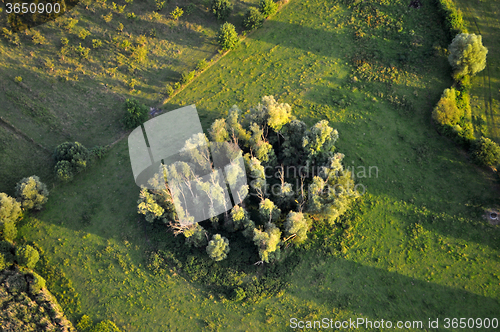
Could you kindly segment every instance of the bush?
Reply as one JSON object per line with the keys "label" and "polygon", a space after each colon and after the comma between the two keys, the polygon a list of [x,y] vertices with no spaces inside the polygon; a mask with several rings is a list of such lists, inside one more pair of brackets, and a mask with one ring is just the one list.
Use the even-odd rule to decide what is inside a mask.
{"label": "bush", "polygon": [[205,70],[208,66],[209,65],[207,61],[205,60],[207,59],[203,59],[199,61],[196,67],[197,72],[198,71],[202,71]]}
{"label": "bush", "polygon": [[88,37],[91,33],[87,30],[85,29],[81,29],[83,30],[80,30],[79,35],[78,35],[80,39],[85,40],[87,36]]}
{"label": "bush", "polygon": [[16,250],[16,260],[18,264],[18,265],[26,267],[30,269],[34,268],[39,259],[39,254],[37,250],[31,246],[29,245],[25,245],[18,247]]}
{"label": "bush", "polygon": [[195,71],[192,71],[188,72],[184,72],[182,75],[180,80],[181,84],[185,84],[189,82],[194,79],[195,73]]}
{"label": "bush", "polygon": [[474,144],[473,149],[473,157],[475,161],[479,164],[489,166],[495,166],[499,164],[500,158],[500,146],[496,143],[489,139],[484,137],[479,138]]}
{"label": "bush", "polygon": [[93,48],[96,49],[101,47],[102,45],[102,41],[98,39],[93,39],[92,42]]}
{"label": "bush", "polygon": [[450,36],[453,36],[459,33],[465,32],[465,26],[461,10],[456,7],[454,0],[437,0],[439,9],[442,15],[445,17],[446,27]]}
{"label": "bush", "polygon": [[173,95],[175,90],[174,89],[171,84],[167,84],[166,87],[165,91],[167,96],[170,97]]}
{"label": "bush", "polygon": [[239,42],[239,38],[233,24],[225,22],[221,27],[218,33],[217,39],[218,43],[223,51],[227,51],[235,48]]}
{"label": "bush", "polygon": [[212,0],[211,5],[211,10],[214,15],[215,15],[217,19],[222,21],[228,18],[233,8],[233,6],[230,0]]}
{"label": "bush", "polygon": [[265,18],[269,17],[271,15],[275,14],[278,8],[278,4],[273,1],[274,0],[261,0],[259,4],[259,10]]}
{"label": "bush", "polygon": [[170,13],[171,16],[174,20],[178,20],[184,13],[184,12],[181,8],[177,7]]}
{"label": "bush", "polygon": [[81,143],[77,142],[65,142],[56,147],[54,155],[56,162],[63,161],[67,161],[70,163],[72,170],[76,172],[80,172],[86,168],[89,155],[88,151]]}
{"label": "bush", "polygon": [[27,178],[23,178],[16,186],[15,194],[22,207],[28,209],[32,209],[41,210],[44,204],[47,202],[48,198],[49,192],[45,184],[41,182],[38,176],[33,175],[33,176]]}
{"label": "bush", "polygon": [[259,28],[262,24],[264,18],[261,12],[256,8],[253,7],[249,9],[248,10],[245,14],[243,22],[243,27],[247,30],[253,30]]}
{"label": "bush", "polygon": [[443,125],[454,126],[460,119],[463,115],[461,111],[457,106],[456,99],[456,90],[452,88],[450,89],[445,89],[441,97],[433,111],[432,116],[433,118],[438,124]]}
{"label": "bush", "polygon": [[456,35],[449,47],[450,54],[448,58],[449,62],[454,70],[454,77],[459,78],[468,75],[474,75],[483,70],[486,66],[486,56],[488,52],[487,48],[483,46],[481,35],[463,33]]}
{"label": "bush", "polygon": [[13,198],[4,193],[0,193],[0,222],[5,222],[9,221],[16,222],[20,219],[22,214],[21,207],[21,203],[18,202]]}
{"label": "bush", "polygon": [[39,293],[42,289],[46,287],[46,283],[45,279],[41,277],[41,276],[34,272],[32,272],[28,274],[29,279],[29,288],[31,293],[35,295]]}
{"label": "bush", "polygon": [[64,182],[68,182],[72,180],[74,176],[70,162],[65,160],[63,160],[56,163],[55,170],[56,176],[59,180]]}
{"label": "bush", "polygon": [[142,104],[139,104],[136,100],[132,99],[127,99],[125,107],[126,113],[123,122],[126,128],[131,129],[135,128],[143,123],[147,120],[148,114],[148,110],[146,106]]}

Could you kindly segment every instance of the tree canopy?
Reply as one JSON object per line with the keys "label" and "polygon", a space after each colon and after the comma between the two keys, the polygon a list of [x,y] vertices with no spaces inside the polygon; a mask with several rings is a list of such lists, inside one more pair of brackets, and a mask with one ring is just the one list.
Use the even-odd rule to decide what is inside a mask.
{"label": "tree canopy", "polygon": [[448,59],[455,72],[455,76],[459,77],[467,75],[474,75],[483,70],[486,66],[486,56],[488,52],[487,48],[482,45],[482,36],[473,34],[461,33],[456,35],[449,47],[450,53]]}
{"label": "tree canopy", "polygon": [[41,210],[44,204],[47,202],[48,198],[49,192],[45,184],[41,182],[38,176],[33,175],[33,176],[22,179],[16,186],[16,196],[21,203],[23,208],[30,209]]}

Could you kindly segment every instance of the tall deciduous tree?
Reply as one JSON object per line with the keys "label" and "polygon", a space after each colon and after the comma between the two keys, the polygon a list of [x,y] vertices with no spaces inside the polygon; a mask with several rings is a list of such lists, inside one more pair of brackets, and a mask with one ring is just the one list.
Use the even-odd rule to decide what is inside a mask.
{"label": "tall deciduous tree", "polygon": [[483,70],[486,66],[486,56],[488,52],[487,48],[482,45],[482,36],[473,34],[462,33],[457,35],[456,35],[449,47],[450,54],[448,59],[455,72],[454,73],[456,77],[461,77],[467,75],[474,75]]}
{"label": "tall deciduous tree", "polygon": [[253,240],[255,244],[258,248],[260,257],[262,261],[268,263],[275,258],[279,257],[279,248],[278,246],[281,240],[281,231],[277,228],[275,224],[271,223],[267,223],[265,231],[261,231],[258,229],[254,229],[254,235]]}
{"label": "tall deciduous tree", "polygon": [[16,186],[16,198],[20,201],[23,208],[41,210],[44,204],[47,202],[48,198],[49,192],[45,184],[41,182],[38,176],[33,175],[33,176],[22,179]]}
{"label": "tall deciduous tree", "polygon": [[226,258],[228,253],[230,249],[229,246],[229,242],[227,238],[223,237],[219,234],[215,234],[210,241],[206,249],[207,252],[210,258],[216,261],[220,261]]}
{"label": "tall deciduous tree", "polygon": [[183,234],[186,238],[186,243],[191,246],[191,245],[200,248],[206,245],[207,243],[207,238],[205,229],[198,223],[195,223],[191,225],[183,232]]}
{"label": "tall deciduous tree", "polygon": [[239,38],[235,28],[233,24],[226,22],[220,28],[218,32],[217,39],[219,45],[223,51],[227,51],[233,49],[237,46],[239,42]]}
{"label": "tall deciduous tree", "polygon": [[259,205],[259,213],[261,217],[261,219],[265,222],[274,222],[278,220],[282,211],[279,208],[275,206],[274,202],[267,198],[263,200],[262,200]]}
{"label": "tall deciduous tree", "polygon": [[308,225],[306,220],[303,214],[299,212],[290,211],[284,224],[286,234],[290,236],[295,234],[297,235],[293,238],[293,242],[300,243],[304,242],[307,238]]}

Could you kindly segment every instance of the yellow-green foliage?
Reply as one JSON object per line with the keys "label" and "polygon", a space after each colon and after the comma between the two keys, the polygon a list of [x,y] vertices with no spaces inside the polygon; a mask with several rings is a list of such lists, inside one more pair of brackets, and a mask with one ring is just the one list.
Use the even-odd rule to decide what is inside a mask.
{"label": "yellow-green foliage", "polygon": [[454,70],[455,77],[461,77],[467,75],[474,75],[483,70],[486,66],[486,56],[488,52],[487,48],[482,45],[482,36],[473,34],[462,33],[455,36],[455,37],[449,47],[450,54],[448,58],[449,61]]}
{"label": "yellow-green foliage", "polygon": [[463,115],[463,114],[457,106],[456,99],[456,91],[453,87],[449,89],[445,89],[439,101],[434,109],[432,114],[433,118],[438,124],[443,125],[455,126]]}
{"label": "yellow-green foliage", "polygon": [[23,208],[28,209],[33,209],[40,210],[47,201],[48,199],[49,192],[45,184],[41,182],[38,176],[33,175],[33,176],[23,179],[17,184],[16,189],[16,196],[21,203]]}

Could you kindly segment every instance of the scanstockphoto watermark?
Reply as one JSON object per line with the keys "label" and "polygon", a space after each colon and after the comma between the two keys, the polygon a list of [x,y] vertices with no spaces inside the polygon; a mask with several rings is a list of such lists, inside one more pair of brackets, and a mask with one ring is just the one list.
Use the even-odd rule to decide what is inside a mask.
{"label": "scanstockphoto watermark", "polygon": [[[312,167],[302,166],[297,167],[295,166],[268,166],[264,166],[266,181],[273,179],[279,180],[279,183],[270,184],[266,184],[265,190],[265,194],[281,195],[282,191],[282,187],[286,181],[289,187],[288,195],[301,194],[302,190],[308,191],[303,187],[305,179],[311,179],[317,176],[324,180],[332,177],[339,177],[341,172],[347,172],[351,174],[351,179],[359,183],[353,183],[349,182],[345,185],[339,184],[331,185],[325,182],[325,186],[320,193],[329,195],[333,193],[336,195],[364,195],[366,192],[366,186],[358,179],[379,178],[379,170],[377,166],[366,166],[362,165],[356,166],[355,165],[349,166],[344,169],[334,169],[324,166],[316,166]],[[250,174],[250,186],[255,189],[260,187],[260,181]]]}

